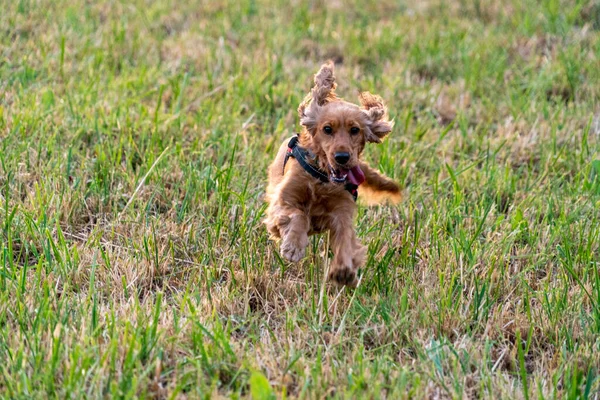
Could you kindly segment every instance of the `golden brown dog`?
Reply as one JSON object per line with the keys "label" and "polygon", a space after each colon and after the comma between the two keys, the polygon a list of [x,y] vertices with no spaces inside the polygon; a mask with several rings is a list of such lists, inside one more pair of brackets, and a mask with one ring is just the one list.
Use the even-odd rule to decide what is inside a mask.
{"label": "golden brown dog", "polygon": [[281,239],[281,255],[293,263],[304,257],[309,235],[330,230],[331,247],[334,257],[329,273],[329,279],[341,284],[355,286],[357,282],[357,270],[365,263],[366,247],[359,243],[353,227],[353,221],[357,208],[354,196],[358,185],[359,196],[370,204],[387,200],[394,202],[400,201],[400,189],[397,184],[370,167],[359,158],[367,142],[378,143],[392,130],[393,123],[389,120],[385,104],[379,96],[364,92],[359,95],[360,106],[344,101],[334,93],[336,86],[332,62],[323,65],[314,78],[314,87],[298,108],[300,122],[303,127],[293,151],[288,147],[289,139],[283,143],[269,169],[269,180],[266,199],[269,203],[265,223],[272,237]]}

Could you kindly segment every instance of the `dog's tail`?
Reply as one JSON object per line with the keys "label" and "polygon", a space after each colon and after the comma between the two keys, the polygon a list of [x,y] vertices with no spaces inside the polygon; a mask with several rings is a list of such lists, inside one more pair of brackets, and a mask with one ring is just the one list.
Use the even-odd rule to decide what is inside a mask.
{"label": "dog's tail", "polygon": [[380,204],[385,202],[389,202],[396,205],[402,198],[401,190],[398,184],[371,167],[366,163],[361,161],[360,166],[365,176],[365,181],[359,186],[359,200],[360,200],[368,205]]}

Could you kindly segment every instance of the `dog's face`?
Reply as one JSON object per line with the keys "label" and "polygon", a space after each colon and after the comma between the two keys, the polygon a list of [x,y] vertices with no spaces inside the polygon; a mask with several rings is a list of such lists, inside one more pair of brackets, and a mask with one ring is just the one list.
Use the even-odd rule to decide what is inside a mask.
{"label": "dog's face", "polygon": [[391,131],[393,124],[388,118],[386,107],[381,97],[364,92],[359,95],[361,106],[346,102],[336,96],[335,91],[336,86],[332,62],[323,65],[314,78],[315,85],[310,93],[298,108],[301,123],[306,129],[311,138],[312,147],[319,157],[326,159],[327,166],[330,170],[332,181],[341,183],[347,180],[353,183],[360,182],[364,177],[358,166],[359,157],[363,150],[366,142],[378,143]]}
{"label": "dog's face", "polygon": [[321,157],[325,157],[333,180],[341,182],[345,181],[349,172],[358,166],[359,157],[363,150],[366,142],[365,133],[367,126],[364,113],[358,106],[342,101],[336,101],[325,105],[319,114],[313,134],[312,141],[316,148],[321,150]]}

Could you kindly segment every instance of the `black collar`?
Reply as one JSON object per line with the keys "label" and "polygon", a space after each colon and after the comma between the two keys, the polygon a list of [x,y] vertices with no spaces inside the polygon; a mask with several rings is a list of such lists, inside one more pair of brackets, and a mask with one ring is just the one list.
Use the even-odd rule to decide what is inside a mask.
{"label": "black collar", "polygon": [[[323,183],[329,183],[330,181],[328,174],[317,167],[308,162],[307,159],[312,153],[298,145],[299,138],[297,134],[292,137],[288,143],[288,148],[284,159],[283,168],[283,172],[285,172],[285,167],[290,157],[295,158],[305,171],[315,178],[319,180]],[[345,188],[353,197],[356,202],[358,193],[357,188],[359,187],[351,183],[346,183]]]}
{"label": "black collar", "polygon": [[298,135],[294,135],[290,140],[288,144],[288,147],[283,166],[284,170],[287,163],[290,157],[294,157],[307,173],[324,183],[328,183],[329,179],[328,175],[318,168],[308,162],[306,158],[313,154],[307,150],[297,145],[299,140]]}

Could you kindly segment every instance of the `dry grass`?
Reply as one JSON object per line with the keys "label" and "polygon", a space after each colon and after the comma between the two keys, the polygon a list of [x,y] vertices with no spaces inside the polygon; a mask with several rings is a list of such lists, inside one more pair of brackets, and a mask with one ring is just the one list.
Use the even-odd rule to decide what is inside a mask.
{"label": "dry grass", "polygon": [[[592,1],[482,1],[279,2],[270,0],[231,2],[106,2],[22,0],[4,3],[0,24],[0,396],[8,398],[154,397],[163,398],[233,397],[546,398],[599,398],[600,279],[599,268],[600,146],[599,5]],[[298,129],[295,109],[310,86],[311,76],[326,57],[336,60],[341,96],[353,97],[359,88],[385,97],[397,127],[385,144],[368,149],[367,159],[406,186],[406,201],[398,207],[360,208],[357,225],[360,239],[369,246],[369,260],[356,291],[338,290],[325,284],[325,237],[315,237],[306,259],[296,266],[283,263],[261,224],[266,168],[282,139]]]}

